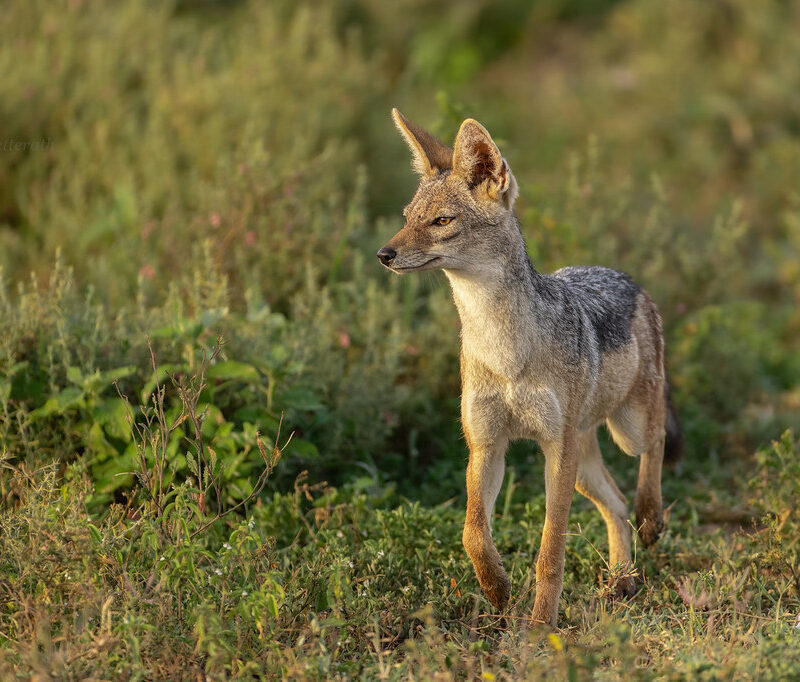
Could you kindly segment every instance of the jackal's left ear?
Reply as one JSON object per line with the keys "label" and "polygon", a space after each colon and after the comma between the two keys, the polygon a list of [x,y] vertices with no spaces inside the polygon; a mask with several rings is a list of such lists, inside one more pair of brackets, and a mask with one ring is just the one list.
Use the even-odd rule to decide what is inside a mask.
{"label": "jackal's left ear", "polygon": [[501,155],[499,150],[486,129],[474,119],[466,119],[461,125],[454,144],[453,171],[461,175],[473,189],[485,184],[483,188],[490,198],[502,202],[507,208],[511,209],[518,194],[518,186],[507,162]]}

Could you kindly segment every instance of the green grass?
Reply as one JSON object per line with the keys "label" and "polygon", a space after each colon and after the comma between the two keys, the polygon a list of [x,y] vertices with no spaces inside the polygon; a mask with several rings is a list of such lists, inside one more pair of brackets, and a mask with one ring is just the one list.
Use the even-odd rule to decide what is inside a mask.
{"label": "green grass", "polygon": [[[560,631],[554,634],[531,628],[527,619],[532,599],[532,569],[541,531],[544,496],[506,487],[494,531],[514,585],[511,606],[503,621],[490,611],[460,545],[462,510],[450,504],[425,507],[355,483],[338,488],[298,481],[293,491],[257,499],[242,516],[205,525],[216,517],[198,507],[199,489],[188,484],[173,488],[162,505],[112,505],[101,520],[87,515],[88,477],[73,466],[60,484],[52,466],[26,476],[16,471],[8,478],[19,503],[0,520],[3,600],[0,665],[3,674],[181,678],[208,676],[415,678],[494,676],[498,679],[561,677],[648,678],[655,673],[670,679],[786,679],[796,675],[799,537],[793,507],[798,494],[798,447],[788,432],[780,442],[760,452],[751,485],[703,493],[703,486],[667,482],[664,496],[671,505],[667,532],[652,550],[637,549],[639,592],[629,600],[613,601],[606,587],[608,571],[602,560],[605,530],[596,512],[577,502],[572,516]],[[713,478],[734,480],[742,473],[734,468]]]}
{"label": "green grass", "polygon": [[[450,6],[413,0],[340,2],[19,2],[6,6],[9,39],[0,43],[0,510],[0,673],[5,678],[253,678],[519,679],[528,678],[790,679],[799,675],[800,561],[797,518],[800,393],[800,207],[795,179],[800,168],[798,8],[792,3],[613,2],[486,0]],[[533,261],[545,272],[567,264],[598,263],[628,271],[653,294],[664,317],[670,377],[686,437],[685,457],[664,475],[668,528],[654,549],[637,548],[638,593],[627,602],[609,599],[603,521],[585,500],[575,495],[559,632],[531,630],[526,620],[544,507],[541,455],[531,443],[514,443],[493,527],[513,583],[513,604],[502,622],[483,598],[460,542],[467,451],[459,430],[458,319],[442,276],[390,278],[372,255],[401,224],[400,210],[415,188],[407,151],[388,118],[391,105],[449,140],[466,115],[485,122],[509,160],[522,189],[517,210]],[[610,467],[631,498],[636,467],[603,439]],[[45,139],[46,149],[15,145]]]}

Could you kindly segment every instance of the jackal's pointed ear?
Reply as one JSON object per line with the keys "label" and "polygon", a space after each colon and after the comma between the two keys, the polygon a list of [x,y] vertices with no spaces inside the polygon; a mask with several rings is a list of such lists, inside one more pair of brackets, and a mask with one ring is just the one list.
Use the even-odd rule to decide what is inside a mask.
{"label": "jackal's pointed ear", "polygon": [[466,119],[461,125],[454,144],[453,171],[462,176],[472,189],[482,186],[490,198],[502,202],[507,208],[511,209],[518,194],[518,186],[509,166],[486,129],[474,119]]}
{"label": "jackal's pointed ear", "polygon": [[402,115],[398,109],[394,108],[392,114],[395,124],[411,149],[413,158],[413,166],[416,172],[424,176],[433,177],[441,171],[452,167],[452,150],[432,135],[409,121]]}

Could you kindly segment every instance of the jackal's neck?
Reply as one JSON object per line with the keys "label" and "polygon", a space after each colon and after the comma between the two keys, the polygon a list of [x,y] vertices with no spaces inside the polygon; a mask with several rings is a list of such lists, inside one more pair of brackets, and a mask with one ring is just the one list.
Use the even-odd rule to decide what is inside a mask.
{"label": "jackal's neck", "polygon": [[528,354],[536,340],[538,329],[535,312],[535,302],[537,295],[537,282],[541,276],[536,272],[528,256],[523,239],[517,227],[499,247],[495,257],[476,271],[446,270],[462,325],[462,348],[466,354],[476,357],[500,372],[524,365],[524,356]]}
{"label": "jackal's neck", "polygon": [[484,264],[480,271],[474,272],[459,270],[444,270],[450,282],[456,304],[463,322],[467,318],[486,313],[488,308],[496,312],[492,317],[505,315],[526,316],[531,313],[531,304],[536,294],[536,283],[541,276],[535,271],[521,238],[519,245],[493,262]]}

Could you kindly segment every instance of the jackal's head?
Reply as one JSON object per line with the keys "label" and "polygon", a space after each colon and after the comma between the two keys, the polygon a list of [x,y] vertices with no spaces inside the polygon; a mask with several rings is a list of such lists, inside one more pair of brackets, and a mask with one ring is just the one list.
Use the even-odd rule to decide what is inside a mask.
{"label": "jackal's head", "polygon": [[414,169],[421,175],[419,188],[411,201],[404,209],[405,225],[377,254],[382,264],[398,274],[418,270],[440,269],[478,273],[497,262],[497,258],[519,234],[512,211],[518,192],[517,185],[508,165],[485,128],[474,119],[467,119],[461,125],[452,150],[432,135],[409,122],[398,110],[392,112],[395,123],[411,149]]}

